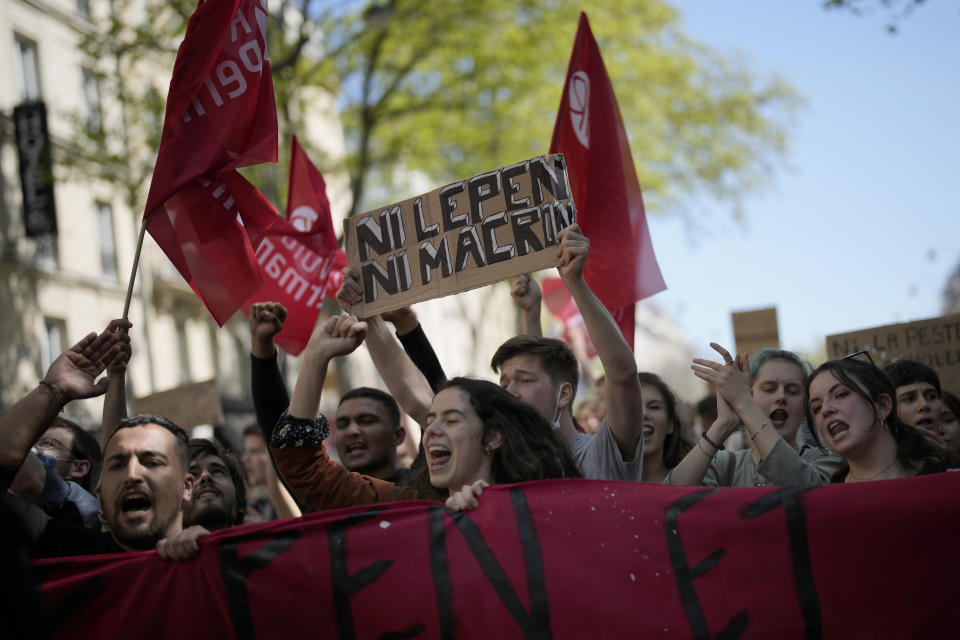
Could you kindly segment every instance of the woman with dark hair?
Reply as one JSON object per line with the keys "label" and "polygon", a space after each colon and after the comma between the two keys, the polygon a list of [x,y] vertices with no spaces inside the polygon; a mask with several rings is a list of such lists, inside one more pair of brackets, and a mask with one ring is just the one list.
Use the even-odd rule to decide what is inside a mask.
{"label": "woman with dark hair", "polygon": [[304,362],[288,410],[280,418],[271,443],[278,467],[287,484],[301,503],[318,510],[403,499],[444,499],[459,491],[486,483],[510,483],[542,479],[580,476],[567,446],[538,412],[493,383],[465,378],[456,378],[448,382],[434,398],[427,416],[420,456],[400,485],[350,472],[328,458],[322,442],[329,434],[326,418],[317,411],[328,364],[332,358],[349,354],[363,341],[367,325],[352,316],[336,316],[316,329],[304,353]]}
{"label": "woman with dark hair", "polygon": [[643,458],[642,481],[662,483],[666,477],[669,470],[676,466],[690,450],[691,446],[681,437],[682,427],[677,410],[677,400],[671,389],[658,375],[648,372],[640,372],[639,377],[644,405],[643,422]]}
{"label": "woman with dark hair", "polygon": [[854,482],[898,478],[944,471],[956,464],[947,452],[928,443],[917,430],[909,427],[899,419],[896,404],[896,390],[888,377],[873,364],[853,359],[827,361],[809,376],[806,387],[809,398],[807,408],[808,418],[816,427],[815,433],[846,461],[832,477],[833,482]]}
{"label": "woman with dark hair", "polygon": [[[718,418],[702,435],[696,446],[668,475],[667,483],[683,485],[702,484],[712,486],[817,486],[826,482],[843,461],[818,447],[797,447],[796,436],[804,419],[805,396],[804,381],[809,365],[792,352],[776,349],[763,350],[751,358],[733,358],[721,345],[710,344],[723,358],[724,364],[706,359],[694,359],[692,369],[698,377],[715,385],[717,390]],[[724,441],[741,423],[744,428],[744,438],[753,446],[741,451],[729,452],[724,449]]]}

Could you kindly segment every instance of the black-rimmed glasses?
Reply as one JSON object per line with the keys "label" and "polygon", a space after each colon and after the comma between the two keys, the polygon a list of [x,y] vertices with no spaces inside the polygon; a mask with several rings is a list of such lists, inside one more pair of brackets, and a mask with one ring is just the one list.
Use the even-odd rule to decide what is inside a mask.
{"label": "black-rimmed glasses", "polygon": [[867,361],[873,366],[876,367],[876,365],[871,356],[868,350],[862,350],[849,354],[841,358],[841,360],[854,359],[860,358],[861,356],[865,356]]}

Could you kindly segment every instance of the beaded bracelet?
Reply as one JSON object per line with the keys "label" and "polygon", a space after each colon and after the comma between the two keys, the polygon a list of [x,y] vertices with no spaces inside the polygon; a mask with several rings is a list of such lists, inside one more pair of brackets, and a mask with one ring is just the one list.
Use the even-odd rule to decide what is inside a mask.
{"label": "beaded bracelet", "polygon": [[758,436],[763,429],[771,423],[769,421],[765,421],[761,426],[755,433],[751,435],[751,440],[755,441],[757,436]]}
{"label": "beaded bracelet", "polygon": [[718,451],[725,450],[725,448],[723,445],[719,445],[712,441],[707,435],[705,430],[701,435],[702,439],[704,440],[716,450]]}

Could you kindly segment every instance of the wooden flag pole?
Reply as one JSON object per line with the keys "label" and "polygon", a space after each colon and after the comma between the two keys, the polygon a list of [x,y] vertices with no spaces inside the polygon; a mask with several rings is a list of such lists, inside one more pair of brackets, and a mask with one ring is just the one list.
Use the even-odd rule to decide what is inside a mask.
{"label": "wooden flag pole", "polygon": [[146,220],[145,216],[141,221],[138,241],[132,266],[123,310],[122,319],[127,320],[138,266],[139,262],[146,229]]}

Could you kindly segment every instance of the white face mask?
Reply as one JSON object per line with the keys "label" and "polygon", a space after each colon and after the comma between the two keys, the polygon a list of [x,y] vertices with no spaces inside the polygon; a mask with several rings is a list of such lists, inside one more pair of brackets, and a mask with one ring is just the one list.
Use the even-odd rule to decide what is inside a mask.
{"label": "white face mask", "polygon": [[553,429],[557,432],[560,428],[560,418],[562,414],[562,408],[559,407],[559,404],[562,393],[562,384],[558,391],[557,399],[555,405],[554,419],[552,423]]}

